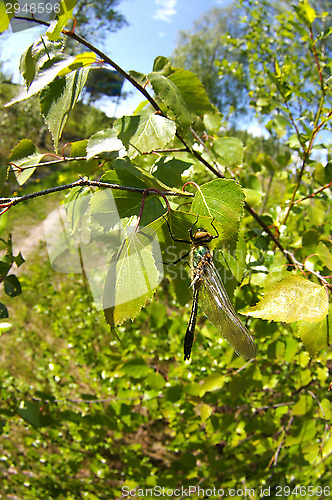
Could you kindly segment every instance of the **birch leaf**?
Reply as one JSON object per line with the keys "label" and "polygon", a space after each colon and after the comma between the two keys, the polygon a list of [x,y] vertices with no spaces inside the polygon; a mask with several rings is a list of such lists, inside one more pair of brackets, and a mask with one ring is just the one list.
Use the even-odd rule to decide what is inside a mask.
{"label": "birch leaf", "polygon": [[271,321],[290,323],[302,320],[312,323],[322,320],[328,314],[328,300],[325,288],[299,276],[291,276],[280,281],[267,292],[262,300],[245,312],[246,315]]}

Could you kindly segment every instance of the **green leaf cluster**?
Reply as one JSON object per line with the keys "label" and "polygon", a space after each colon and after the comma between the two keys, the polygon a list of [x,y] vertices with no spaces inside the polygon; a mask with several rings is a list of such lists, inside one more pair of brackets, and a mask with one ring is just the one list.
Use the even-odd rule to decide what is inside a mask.
{"label": "green leaf cluster", "polygon": [[[56,158],[49,162],[29,138],[21,140],[0,172],[4,191],[0,202],[4,232],[8,208],[60,191],[69,190],[65,206],[64,240],[77,241],[75,275],[56,273],[39,249],[27,275],[18,280],[10,272],[12,264],[22,265],[23,257],[13,253],[11,239],[3,239],[2,276],[5,291],[15,305],[11,321],[1,323],[0,431],[3,435],[3,493],[21,498],[121,498],[124,487],[139,488],[144,480],[147,487],[164,486],[170,489],[200,483],[200,487],[253,488],[258,499],[260,488],[270,487],[274,497],[278,488],[316,487],[317,496],[327,496],[330,485],[331,451],[330,417],[331,309],[328,304],[332,262],[331,217],[331,144],[317,142],[318,134],[330,130],[329,53],[323,50],[330,40],[329,31],[319,35],[317,26],[325,17],[307,2],[298,2],[274,18],[274,6],[243,1],[248,32],[234,48],[244,50],[249,62],[248,77],[256,86],[252,93],[257,111],[268,117],[268,141],[228,127],[196,75],[159,56],[149,74],[121,71],[145,99],[135,112],[106,124],[83,140],[73,142],[58,154],[67,119],[83,89],[89,68],[99,57],[115,68],[115,62],[78,36],[62,32],[64,18],[50,27],[43,40],[27,49],[20,66],[27,88],[13,103],[36,96],[53,139]],[[190,281],[186,264],[192,236],[197,231],[211,242],[211,255],[236,310],[247,316],[246,326],[256,340],[258,356],[249,363],[238,357],[198,309],[195,341],[191,363],[183,363],[182,342],[190,316]],[[68,162],[77,181],[44,189],[29,177],[33,170],[51,166],[53,160],[63,173]],[[106,254],[106,277],[99,282],[105,313],[95,309],[87,277]],[[62,49],[65,35],[79,41],[85,47],[77,57],[69,57]],[[61,272],[65,267],[69,246],[52,261]],[[83,252],[90,245],[93,251],[85,269]],[[9,314],[3,304],[0,309],[3,319]],[[292,41],[294,52],[285,50]],[[29,181],[32,192],[24,194]],[[270,27],[276,35],[269,40]]]}

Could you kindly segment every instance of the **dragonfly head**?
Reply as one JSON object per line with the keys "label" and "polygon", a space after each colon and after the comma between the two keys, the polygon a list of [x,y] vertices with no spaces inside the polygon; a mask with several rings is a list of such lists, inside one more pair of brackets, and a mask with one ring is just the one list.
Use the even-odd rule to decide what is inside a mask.
{"label": "dragonfly head", "polygon": [[210,243],[214,237],[207,231],[205,229],[199,228],[192,236],[192,241],[194,245],[202,245]]}

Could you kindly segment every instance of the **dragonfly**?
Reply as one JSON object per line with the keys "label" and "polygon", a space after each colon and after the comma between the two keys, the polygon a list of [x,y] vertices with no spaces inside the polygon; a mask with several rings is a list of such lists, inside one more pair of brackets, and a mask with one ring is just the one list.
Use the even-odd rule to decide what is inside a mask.
{"label": "dragonfly", "polygon": [[173,241],[192,244],[191,251],[181,258],[171,264],[175,264],[190,254],[191,282],[191,287],[193,291],[193,300],[190,318],[186,332],[184,342],[184,360],[189,360],[191,353],[195,335],[195,331],[198,308],[200,306],[209,320],[216,328],[224,339],[229,343],[236,353],[246,359],[252,359],[256,357],[256,346],[253,338],[247,329],[240,320],[228,296],[219,274],[213,262],[213,255],[209,246],[212,240],[219,237],[218,232],[212,221],[211,224],[217,235],[211,235],[206,229],[198,228],[194,233],[193,229],[196,224],[198,219],[189,230],[190,241],[173,237],[169,222],[165,219],[168,225],[171,237]]}

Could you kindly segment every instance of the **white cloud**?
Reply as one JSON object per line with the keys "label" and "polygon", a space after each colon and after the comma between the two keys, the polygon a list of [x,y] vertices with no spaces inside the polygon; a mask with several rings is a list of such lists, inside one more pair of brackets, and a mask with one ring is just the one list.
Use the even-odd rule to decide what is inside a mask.
{"label": "white cloud", "polygon": [[176,14],[176,9],[175,9],[177,1],[178,0],[155,0],[155,3],[158,7],[152,17],[157,20],[163,20],[161,21],[171,22],[171,17]]}

